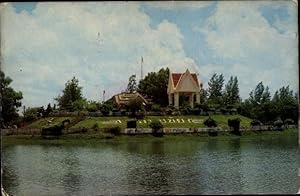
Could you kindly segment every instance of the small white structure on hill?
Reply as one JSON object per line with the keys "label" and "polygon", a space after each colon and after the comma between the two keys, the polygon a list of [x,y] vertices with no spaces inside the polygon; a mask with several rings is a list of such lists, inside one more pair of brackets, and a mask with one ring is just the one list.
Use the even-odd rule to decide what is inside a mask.
{"label": "small white structure on hill", "polygon": [[[167,91],[169,99],[169,105],[174,105],[175,108],[179,108],[179,99],[180,95],[189,96],[189,104],[193,109],[195,101],[197,104],[200,104],[200,91],[201,83],[198,79],[197,75],[194,73],[190,73],[188,69],[183,73],[172,73],[170,72],[169,76],[168,87]],[[196,97],[196,101],[195,100]]]}

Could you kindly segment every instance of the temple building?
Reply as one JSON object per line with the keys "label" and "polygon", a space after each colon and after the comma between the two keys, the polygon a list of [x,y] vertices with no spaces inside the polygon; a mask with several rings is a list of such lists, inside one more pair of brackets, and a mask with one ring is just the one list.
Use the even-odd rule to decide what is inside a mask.
{"label": "temple building", "polygon": [[172,73],[170,72],[169,76],[168,87],[167,91],[169,99],[169,105],[174,105],[175,108],[179,108],[180,103],[179,102],[179,97],[182,96],[188,96],[189,98],[189,104],[191,108],[193,108],[195,103],[200,104],[200,89],[201,83],[198,79],[197,75],[194,73],[190,73],[188,69],[183,73]]}
{"label": "temple building", "polygon": [[119,108],[122,106],[128,106],[130,101],[136,99],[140,99],[145,107],[147,105],[149,104],[148,100],[145,99],[142,95],[137,92],[133,92],[135,93],[121,93],[116,95],[112,97],[112,100],[115,106]]}

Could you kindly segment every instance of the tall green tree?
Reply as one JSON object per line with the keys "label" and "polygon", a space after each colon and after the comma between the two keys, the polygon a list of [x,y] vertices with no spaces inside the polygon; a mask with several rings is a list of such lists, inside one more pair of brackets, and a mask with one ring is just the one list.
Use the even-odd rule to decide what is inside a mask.
{"label": "tall green tree", "polygon": [[132,93],[136,91],[137,91],[137,90],[136,75],[131,75],[129,78],[129,82],[127,86],[127,92]]}
{"label": "tall green tree", "polygon": [[289,86],[284,87],[284,86],[277,91],[275,93],[272,99],[272,112],[275,116],[277,118],[281,118],[282,120],[291,119],[295,121],[295,123],[298,119],[298,97],[296,92],[294,95],[293,90],[289,90]]}
{"label": "tall green tree", "polygon": [[22,97],[23,99],[22,92],[18,91],[15,91],[10,85],[12,81],[11,77],[6,77],[4,73],[5,72],[0,71],[0,76],[1,92],[1,96],[0,96],[2,108],[2,113],[1,126],[2,126],[4,122],[6,124],[11,122],[17,119],[19,115],[18,114],[18,108],[22,105],[21,103]]}
{"label": "tall green tree", "polygon": [[79,106],[77,105],[81,103],[85,100],[82,95],[82,87],[79,86],[79,81],[74,76],[70,81],[69,79],[65,85],[65,89],[63,90],[63,94],[55,98],[55,99],[58,103],[59,109],[62,110],[73,111]]}
{"label": "tall green tree", "polygon": [[201,86],[200,95],[200,103],[202,104],[207,102],[207,98],[208,94],[207,96],[207,90],[203,88],[203,84],[199,84],[201,85],[200,88]]}
{"label": "tall green tree", "polygon": [[231,76],[228,82],[225,86],[224,95],[224,100],[225,104],[229,105],[233,105],[239,102],[240,101],[239,90],[238,84],[238,80],[236,76],[235,77]]}
{"label": "tall green tree", "polygon": [[266,123],[270,122],[274,120],[274,115],[272,112],[272,107],[273,107],[271,102],[270,97],[269,87],[267,86],[265,87],[261,81],[255,88],[255,89],[250,92],[250,96],[242,105],[244,113],[241,113],[251,118],[259,120],[264,123]]}
{"label": "tall green tree", "polygon": [[164,69],[163,68],[156,72],[157,73],[153,72],[148,73],[146,77],[140,81],[139,85],[138,86],[138,92],[142,94],[142,95],[152,99],[153,102],[162,106],[167,106],[168,104],[168,98],[167,91],[169,74],[169,70],[168,68]]}
{"label": "tall green tree", "polygon": [[208,83],[208,99],[209,103],[216,104],[221,104],[222,102],[222,90],[224,83],[224,79],[223,74],[217,75],[218,74],[213,74],[213,75]]}

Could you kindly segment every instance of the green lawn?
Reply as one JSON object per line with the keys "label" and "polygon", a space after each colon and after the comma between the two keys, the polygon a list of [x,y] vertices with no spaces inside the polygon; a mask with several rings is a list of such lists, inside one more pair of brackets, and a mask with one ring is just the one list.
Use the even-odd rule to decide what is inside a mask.
{"label": "green lawn", "polygon": [[[67,119],[71,120],[71,121],[75,118],[73,117],[46,117],[48,118],[43,118],[36,121],[32,123],[25,127],[28,128],[42,128],[47,126],[51,126],[62,123],[62,121],[66,120]],[[50,123],[47,121],[49,120],[53,121]]]}
{"label": "green lawn", "polygon": [[[160,120],[164,126],[164,127],[169,128],[196,128],[205,127],[203,123],[207,116],[146,116],[145,119],[137,121],[137,128],[144,128],[149,127],[150,122],[152,122],[156,120]],[[97,124],[97,128],[108,128],[118,126],[121,128],[126,128],[126,123],[129,118],[127,117],[88,117],[88,118],[72,126],[72,128],[93,128]],[[250,126],[251,119],[240,115],[211,115],[216,120],[219,127],[226,128],[228,127],[227,123],[228,119],[239,118],[241,119],[241,128],[251,127]],[[69,119],[72,121],[75,117],[47,117],[49,118],[40,119],[28,125],[27,128],[41,128],[46,126],[50,126],[61,123],[64,119]],[[52,123],[48,123],[48,120],[52,120]]]}
{"label": "green lawn", "polygon": [[[155,120],[160,120],[164,126],[164,127],[169,128],[194,128],[205,127],[203,123],[207,116],[148,116],[143,120],[137,120],[137,128],[144,128],[148,127],[149,123]],[[126,121],[130,118],[126,117],[91,117],[78,123],[71,128],[93,128],[97,124],[97,128],[107,128],[117,126],[121,128],[126,128]],[[250,127],[251,119],[240,115],[211,115],[217,122],[217,126],[224,128],[228,127],[227,123],[228,119],[239,118],[241,119],[241,127]]]}

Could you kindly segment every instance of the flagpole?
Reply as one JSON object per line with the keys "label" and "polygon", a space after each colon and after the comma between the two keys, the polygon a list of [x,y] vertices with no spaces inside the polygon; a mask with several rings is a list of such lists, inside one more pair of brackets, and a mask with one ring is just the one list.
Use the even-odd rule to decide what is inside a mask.
{"label": "flagpole", "polygon": [[143,57],[141,55],[141,81],[143,78]]}

